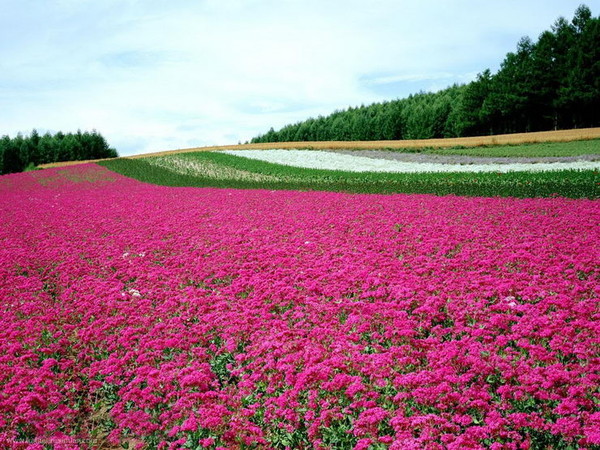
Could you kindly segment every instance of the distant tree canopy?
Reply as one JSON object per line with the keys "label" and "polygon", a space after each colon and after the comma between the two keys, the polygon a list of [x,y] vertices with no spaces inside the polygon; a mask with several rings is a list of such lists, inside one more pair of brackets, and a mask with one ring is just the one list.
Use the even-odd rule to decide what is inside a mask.
{"label": "distant tree canopy", "polygon": [[520,39],[515,53],[508,53],[496,74],[492,74],[489,69],[482,72],[475,81],[465,85],[456,85],[435,93],[420,93],[407,98],[337,111],[326,117],[321,116],[285,126],[277,132],[272,128],[266,133],[252,139],[251,143],[298,141],[390,140],[440,138],[589,127],[600,125],[600,17],[593,17],[589,8],[583,4],[576,11],[571,23],[560,17],[549,31],[543,32],[535,43],[527,37]]}
{"label": "distant tree canopy", "polygon": [[40,136],[35,128],[28,137],[19,134],[14,138],[5,135],[0,140],[0,174],[20,172],[29,167],[52,162],[109,158],[118,156],[116,150],[110,147],[104,138],[97,131],[70,133],[66,134],[59,132],[53,135],[49,133]]}

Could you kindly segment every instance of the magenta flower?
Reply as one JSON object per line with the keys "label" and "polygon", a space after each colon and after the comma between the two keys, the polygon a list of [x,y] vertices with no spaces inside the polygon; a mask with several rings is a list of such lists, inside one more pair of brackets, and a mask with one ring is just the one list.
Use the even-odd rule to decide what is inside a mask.
{"label": "magenta flower", "polygon": [[353,195],[338,193],[156,187],[117,175],[93,164],[0,177],[0,443],[6,448],[94,448],[102,446],[240,448],[318,448],[387,446],[391,449],[592,447],[600,444],[599,386],[600,202],[588,200],[436,197],[428,195]]}

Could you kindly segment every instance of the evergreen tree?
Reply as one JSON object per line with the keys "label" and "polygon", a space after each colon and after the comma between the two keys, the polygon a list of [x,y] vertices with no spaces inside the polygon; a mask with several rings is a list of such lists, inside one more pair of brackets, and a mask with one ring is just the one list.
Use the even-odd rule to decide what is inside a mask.
{"label": "evergreen tree", "polygon": [[36,129],[33,129],[29,137],[31,153],[32,153],[32,159],[30,160],[34,165],[38,165],[41,162],[38,146],[39,148],[40,138],[39,134]]}
{"label": "evergreen tree", "polygon": [[4,174],[8,174],[12,173],[21,172],[24,167],[23,163],[20,158],[19,148],[17,147],[17,143],[9,138],[7,135],[2,138],[3,143],[2,145],[3,149],[2,172]]}
{"label": "evergreen tree", "polygon": [[56,150],[55,151],[54,138],[50,133],[45,133],[40,139],[38,145],[38,151],[39,159],[38,163],[48,163],[55,162]]}

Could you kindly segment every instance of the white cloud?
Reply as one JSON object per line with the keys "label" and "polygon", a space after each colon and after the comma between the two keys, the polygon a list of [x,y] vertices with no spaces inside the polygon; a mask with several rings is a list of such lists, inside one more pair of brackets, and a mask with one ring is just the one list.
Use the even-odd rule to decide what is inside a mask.
{"label": "white cloud", "polygon": [[[0,14],[0,134],[26,132],[34,128],[65,131],[96,128],[123,154],[209,144],[229,144],[243,141],[267,129],[353,105],[403,96],[421,89],[436,89],[472,79],[476,73],[489,67],[494,71],[506,52],[514,49],[518,38],[528,33],[533,39],[560,15],[570,18],[580,1],[500,1],[450,0],[446,1],[342,0],[207,0],[194,2],[146,0],[60,1],[4,0]],[[597,15],[600,0],[587,3]]]}

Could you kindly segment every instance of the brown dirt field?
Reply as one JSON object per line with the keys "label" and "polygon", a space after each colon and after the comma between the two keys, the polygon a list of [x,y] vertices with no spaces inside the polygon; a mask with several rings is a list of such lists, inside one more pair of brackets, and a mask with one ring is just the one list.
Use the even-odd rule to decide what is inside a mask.
{"label": "brown dirt field", "polygon": [[[222,146],[214,146],[178,149],[130,156],[127,158],[142,158],[188,152],[220,150],[227,149],[241,150],[247,149],[365,149],[400,148],[446,148],[463,146],[470,147],[501,145],[514,145],[530,143],[551,142],[565,142],[579,140],[600,139],[600,127],[594,128],[537,132],[458,138],[384,141],[322,141],[249,144]],[[45,164],[38,167],[42,168],[57,167],[90,162],[96,162],[102,160],[90,160],[88,161],[74,161]]]}

